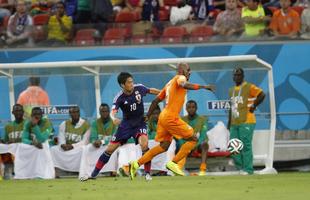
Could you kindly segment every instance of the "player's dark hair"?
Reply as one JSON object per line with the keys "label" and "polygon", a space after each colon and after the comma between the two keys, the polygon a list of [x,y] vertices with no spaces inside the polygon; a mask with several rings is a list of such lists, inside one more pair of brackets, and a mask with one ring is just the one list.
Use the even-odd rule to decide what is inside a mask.
{"label": "player's dark hair", "polygon": [[72,105],[69,109],[69,113],[73,111],[71,110],[77,109],[79,112],[80,110],[79,106],[75,105],[73,107]]}
{"label": "player's dark hair", "polygon": [[108,104],[106,103],[101,103],[100,107],[107,107],[110,111],[110,108]]}
{"label": "player's dark hair", "polygon": [[31,77],[30,76],[29,81],[30,86],[39,86],[40,84],[40,78],[38,77]]}
{"label": "player's dark hair", "polygon": [[243,75],[244,75],[244,71],[241,67],[237,67],[233,70],[233,74],[235,74],[237,72],[241,72],[242,74]]}
{"label": "player's dark hair", "polygon": [[36,111],[39,111],[41,115],[42,113],[43,115],[43,112],[41,108],[39,107],[33,107],[32,110],[31,114],[32,114]]}
{"label": "player's dark hair", "polygon": [[61,4],[64,8],[65,10],[66,8],[66,6],[64,2],[60,1],[59,1],[55,4],[58,5],[56,4]]}
{"label": "player's dark hair", "polygon": [[126,72],[121,72],[118,76],[117,78],[119,85],[124,84],[125,84],[126,80],[130,77],[132,78],[133,77],[130,73]]}
{"label": "player's dark hair", "polygon": [[187,100],[186,106],[189,104],[194,104],[196,108],[198,108],[197,103],[197,102],[193,100],[189,100],[188,102]]}
{"label": "player's dark hair", "polygon": [[23,108],[24,107],[20,104],[17,104],[13,105],[12,111],[13,110],[17,107],[19,107]]}

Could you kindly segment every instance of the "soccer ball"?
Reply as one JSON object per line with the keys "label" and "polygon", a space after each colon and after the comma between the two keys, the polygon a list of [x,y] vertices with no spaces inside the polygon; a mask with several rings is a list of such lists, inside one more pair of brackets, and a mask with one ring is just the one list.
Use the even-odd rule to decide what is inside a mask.
{"label": "soccer ball", "polygon": [[234,139],[229,140],[227,148],[230,153],[233,154],[239,154],[243,148],[243,146],[244,146],[242,141],[236,138],[232,138]]}

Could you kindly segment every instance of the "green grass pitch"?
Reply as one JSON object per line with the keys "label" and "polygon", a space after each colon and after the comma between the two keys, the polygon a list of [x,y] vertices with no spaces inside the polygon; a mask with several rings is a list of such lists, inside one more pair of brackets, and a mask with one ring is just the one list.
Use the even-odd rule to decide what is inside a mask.
{"label": "green grass pitch", "polygon": [[78,200],[82,199],[93,200],[105,200],[109,199],[122,200],[151,200],[155,199],[162,200],[171,200],[175,199],[182,200],[192,200],[196,199],[203,200],[270,200],[310,200],[310,173],[281,173],[277,175],[228,176],[182,177],[153,177],[153,181],[147,183],[141,176],[132,181],[127,178],[100,178],[86,182],[81,182],[76,179],[38,180],[22,180],[0,181],[0,200],[18,200],[25,199],[34,200],[38,199],[51,200]]}

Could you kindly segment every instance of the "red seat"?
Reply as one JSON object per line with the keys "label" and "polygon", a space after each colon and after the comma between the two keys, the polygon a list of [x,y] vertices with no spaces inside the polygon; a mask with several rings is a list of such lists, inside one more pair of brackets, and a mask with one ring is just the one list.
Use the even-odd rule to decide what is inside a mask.
{"label": "red seat", "polygon": [[111,28],[106,31],[103,38],[103,44],[106,45],[119,45],[124,44],[126,33],[127,32],[126,29],[122,28]]}
{"label": "red seat", "polygon": [[130,23],[136,21],[137,15],[136,13],[132,12],[120,12],[116,15],[115,22],[120,23]]}
{"label": "red seat", "polygon": [[226,157],[230,156],[230,152],[228,151],[224,151],[226,152],[208,152],[208,157]]}
{"label": "red seat", "polygon": [[94,33],[98,30],[94,29],[82,29],[78,31],[77,32],[75,38],[75,44],[80,46],[89,45],[93,45],[95,44]]}
{"label": "red seat", "polygon": [[159,10],[159,20],[161,21],[165,21],[169,20],[169,11],[167,10]]}
{"label": "red seat", "polygon": [[47,14],[39,14],[34,16],[33,17],[33,24],[36,25],[44,25],[48,24],[49,18],[50,16]]}
{"label": "red seat", "polygon": [[300,6],[292,6],[291,8],[296,11],[299,15],[300,16],[301,16],[304,9],[304,7]]}
{"label": "red seat", "polygon": [[165,28],[162,36],[160,40],[161,43],[179,43],[183,42],[183,39],[186,34],[186,29],[184,27],[172,26],[170,27]]}
{"label": "red seat", "polygon": [[46,25],[48,24],[49,18],[50,16],[47,14],[39,14],[34,16],[33,17],[33,29],[34,27],[33,35],[34,39],[36,42],[45,40],[47,36],[47,32]]}
{"label": "red seat", "polygon": [[140,21],[141,19],[141,12],[134,12],[135,16],[135,21]]}
{"label": "red seat", "polygon": [[136,45],[143,44],[149,44],[153,43],[153,39],[151,35],[134,35],[136,36],[132,36],[131,40],[131,44],[138,44]]}
{"label": "red seat", "polygon": [[199,43],[200,42],[204,42],[208,41],[211,36],[213,35],[213,31],[212,26],[199,26],[195,27],[192,31],[190,35],[190,37],[189,41],[191,42],[195,42]]}
{"label": "red seat", "polygon": [[164,0],[164,5],[167,6],[177,6],[178,2],[178,0]]}
{"label": "red seat", "polygon": [[8,25],[9,20],[10,16],[5,16],[3,19],[2,24],[1,24],[3,28],[6,28]]}

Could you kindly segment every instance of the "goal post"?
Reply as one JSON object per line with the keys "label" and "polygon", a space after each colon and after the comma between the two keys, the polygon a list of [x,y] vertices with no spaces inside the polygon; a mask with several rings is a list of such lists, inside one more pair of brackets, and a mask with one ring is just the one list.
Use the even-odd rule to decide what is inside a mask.
{"label": "goal post", "polygon": [[[14,78],[18,77],[39,76],[45,76],[49,77],[58,76],[83,76],[87,75],[93,77],[93,83],[96,111],[102,101],[102,93],[103,87],[101,83],[101,76],[107,74],[116,74],[122,71],[127,71],[136,74],[143,74],[148,77],[142,80],[152,81],[163,88],[166,79],[160,77],[162,73],[171,75],[175,72],[175,67],[177,63],[184,62],[188,63],[194,76],[193,83],[197,80],[206,81],[210,79],[209,83],[218,82],[217,89],[228,94],[228,88],[232,86],[228,80],[228,76],[232,79],[231,71],[237,66],[242,67],[245,71],[247,79],[247,73],[251,74],[251,79],[255,80],[259,77],[260,82],[265,84],[267,96],[265,108],[268,112],[262,113],[262,119],[268,121],[264,126],[256,128],[253,140],[254,164],[259,165],[263,165],[265,168],[257,173],[267,174],[276,173],[276,171],[273,167],[273,158],[275,137],[276,117],[275,105],[274,86],[272,68],[270,64],[254,55],[241,55],[237,56],[198,57],[184,58],[147,59],[127,60],[98,60],[76,61],[50,62],[20,63],[4,63],[0,64],[0,78],[8,78],[10,109],[15,102],[14,96]],[[197,96],[189,94],[192,98],[197,98],[202,106],[204,114],[215,116],[214,119],[218,118],[223,119],[226,117],[225,111],[217,111],[213,113],[206,108],[207,100],[220,100],[224,98],[224,94],[220,97],[214,96],[210,99],[203,95]],[[151,75],[156,73],[156,79]],[[71,104],[71,102],[63,102]],[[107,98],[113,98],[112,96]]]}

